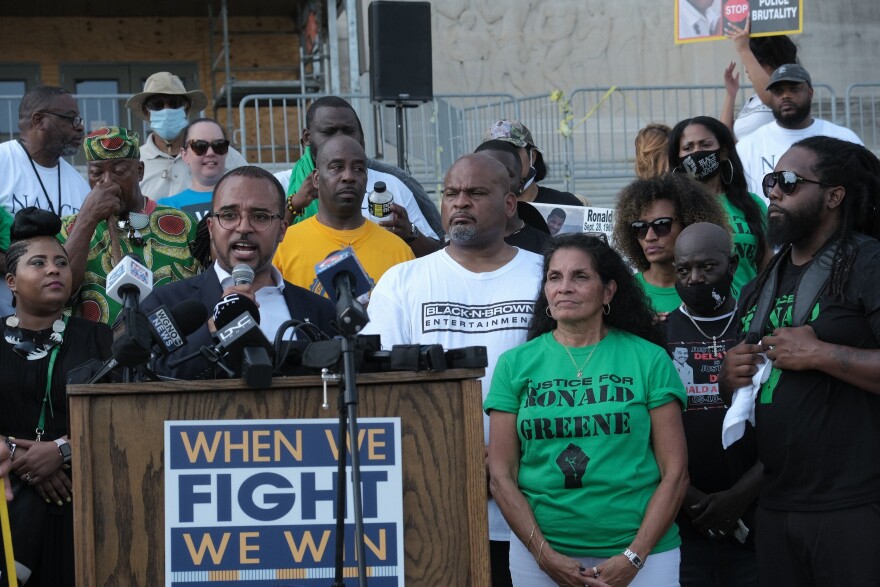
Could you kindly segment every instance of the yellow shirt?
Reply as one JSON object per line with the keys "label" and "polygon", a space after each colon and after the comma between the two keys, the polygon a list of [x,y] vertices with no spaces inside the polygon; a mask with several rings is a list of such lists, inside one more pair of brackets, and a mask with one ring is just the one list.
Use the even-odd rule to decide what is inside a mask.
{"label": "yellow shirt", "polygon": [[273,262],[287,281],[321,295],[326,295],[315,274],[315,265],[324,259],[332,252],[351,246],[370,279],[371,288],[389,268],[399,263],[414,259],[413,251],[402,239],[370,221],[365,221],[362,226],[354,230],[336,230],[319,223],[316,215],[288,228],[287,232],[274,257]]}

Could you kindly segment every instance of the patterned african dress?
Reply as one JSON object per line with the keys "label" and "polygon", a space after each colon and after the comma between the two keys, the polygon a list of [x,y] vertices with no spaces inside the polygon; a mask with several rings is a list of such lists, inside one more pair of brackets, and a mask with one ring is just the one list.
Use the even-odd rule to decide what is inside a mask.
{"label": "patterned african dress", "polygon": [[[149,219],[145,226],[133,232],[121,227],[117,232],[121,257],[130,254],[137,255],[153,273],[153,288],[197,275],[202,269],[189,250],[188,243],[195,239],[197,222],[187,213],[167,206],[158,205],[148,198],[144,213]],[[105,287],[107,274],[114,268],[110,235],[107,220],[103,220],[98,225],[92,238],[83,283],[73,300],[73,315],[112,325],[123,306],[106,295]],[[76,215],[63,218],[62,230],[58,237],[62,243],[66,242],[76,219]]]}

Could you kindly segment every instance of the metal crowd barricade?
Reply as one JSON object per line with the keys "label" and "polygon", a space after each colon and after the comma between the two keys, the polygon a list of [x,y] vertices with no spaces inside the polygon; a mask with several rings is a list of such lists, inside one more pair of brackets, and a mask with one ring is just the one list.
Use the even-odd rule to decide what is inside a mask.
{"label": "metal crowd barricade", "polygon": [[866,147],[870,149],[876,154],[880,155],[880,82],[874,83],[862,83],[852,84],[847,87],[845,95],[846,117],[845,125],[862,139]]}

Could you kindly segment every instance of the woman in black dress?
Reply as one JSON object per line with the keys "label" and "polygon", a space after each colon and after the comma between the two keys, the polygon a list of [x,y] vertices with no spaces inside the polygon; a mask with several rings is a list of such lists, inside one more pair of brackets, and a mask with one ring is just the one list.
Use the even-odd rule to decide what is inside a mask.
{"label": "woman in black dress", "polygon": [[[71,293],[72,279],[67,253],[55,237],[61,225],[57,215],[34,208],[25,208],[16,215],[11,232],[13,242],[8,249],[6,282],[13,293],[14,314],[0,318],[3,338],[0,342],[0,438],[12,453],[12,471],[10,478],[14,494],[10,507],[14,551],[18,579],[29,587],[74,586],[72,499],[69,462],[73,451],[79,448],[69,443],[68,405],[65,386],[68,372],[91,358],[107,359],[110,355],[112,333],[108,326],[77,318],[68,318],[63,311]],[[5,562],[0,561],[1,576],[6,577]]]}

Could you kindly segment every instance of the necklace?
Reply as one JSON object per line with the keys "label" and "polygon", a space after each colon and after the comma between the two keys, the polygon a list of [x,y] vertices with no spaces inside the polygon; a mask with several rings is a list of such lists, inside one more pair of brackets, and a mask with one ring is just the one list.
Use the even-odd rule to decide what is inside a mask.
{"label": "necklace", "polygon": [[[705,333],[683,305],[681,309],[683,314],[686,316],[705,339],[712,338],[712,343],[708,347],[711,351],[714,357],[719,357],[719,350],[723,350],[717,341],[717,339],[723,337],[729,328],[736,314],[738,308],[737,304],[731,312],[727,323],[722,331],[716,336],[711,336]],[[720,316],[712,321],[722,320],[724,316]]]}
{"label": "necklace", "polygon": [[7,327],[4,336],[6,342],[13,346],[13,350],[20,356],[27,360],[38,360],[44,358],[55,347],[61,345],[66,324],[62,317],[55,320],[50,329],[33,331],[20,328],[17,315],[13,315],[6,318],[5,322]]}
{"label": "necklace", "polygon": [[522,231],[525,227],[525,223],[526,224],[524,220],[521,220],[521,226],[510,234],[509,236],[512,236],[517,234]]}
{"label": "necklace", "polygon": [[50,211],[60,216],[61,214],[61,161],[59,157],[57,165],[58,183],[58,211],[56,212],[42,179],[37,169],[34,161],[24,143],[21,139],[18,139],[19,144],[25,152],[28,158],[34,172],[37,178],[41,188],[46,198]]}
{"label": "necklace", "polygon": [[128,240],[135,246],[144,246],[144,240],[139,231],[144,229],[149,225],[150,217],[147,209],[149,202],[147,198],[142,196],[144,200],[144,204],[141,212],[130,211],[127,219],[117,221],[119,228],[128,232]]}
{"label": "necklace", "polygon": [[601,343],[604,338],[600,338],[600,339],[593,347],[586,360],[579,367],[570,351],[564,344],[557,340],[564,350],[565,350],[577,371],[576,376],[578,378],[582,378],[584,369],[590,361],[596,349]]}

